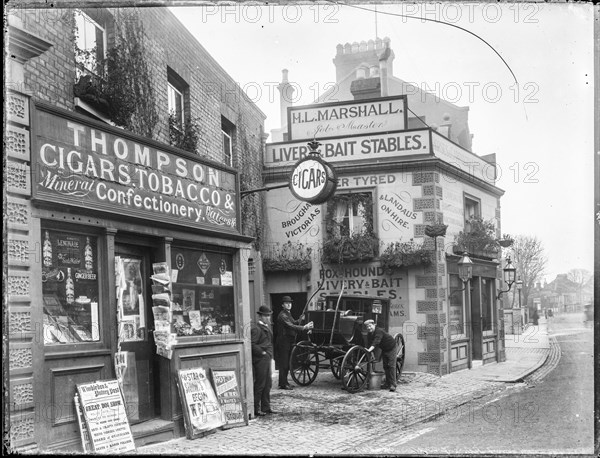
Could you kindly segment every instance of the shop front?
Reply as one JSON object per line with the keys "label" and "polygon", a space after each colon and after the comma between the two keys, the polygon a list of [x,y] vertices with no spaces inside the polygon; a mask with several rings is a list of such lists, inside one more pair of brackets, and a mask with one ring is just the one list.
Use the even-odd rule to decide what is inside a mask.
{"label": "shop front", "polygon": [[31,264],[29,276],[31,283],[31,321],[36,324],[31,350],[34,356],[33,379],[34,440],[40,450],[80,450],[81,440],[73,402],[77,384],[119,378],[136,445],[183,436],[183,415],[177,387],[178,370],[195,368],[235,370],[244,400],[252,402],[252,379],[249,348],[245,343],[245,325],[250,322],[247,269],[241,267],[247,256],[249,238],[240,234],[239,189],[237,171],[67,111],[39,103],[31,106],[31,215],[29,231],[33,244],[39,246],[39,262]]}

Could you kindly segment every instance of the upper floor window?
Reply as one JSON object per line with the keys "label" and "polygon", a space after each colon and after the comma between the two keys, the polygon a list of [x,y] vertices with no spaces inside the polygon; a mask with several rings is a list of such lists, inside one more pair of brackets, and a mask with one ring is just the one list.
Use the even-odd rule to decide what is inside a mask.
{"label": "upper floor window", "polygon": [[233,166],[233,138],[234,126],[224,118],[222,118],[222,127],[223,151],[223,155],[224,161],[228,166]]}
{"label": "upper floor window", "polygon": [[167,92],[168,98],[168,111],[170,116],[172,116],[174,126],[181,130],[184,124],[184,109],[183,96],[182,92],[177,89],[171,82],[168,82]]}
{"label": "upper floor window", "polygon": [[93,73],[97,75],[102,75],[104,62],[106,55],[106,34],[105,27],[85,13],[78,10],[74,13],[76,29],[75,35],[76,43],[76,54],[77,70],[78,74],[85,71]]}
{"label": "upper floor window", "polygon": [[468,232],[470,229],[470,220],[474,218],[481,218],[480,202],[479,200],[465,195],[464,200],[464,208],[465,228]]}
{"label": "upper floor window", "polygon": [[335,195],[329,202],[332,219],[330,223],[332,227],[331,235],[338,237],[343,236],[353,236],[373,232],[373,198],[371,192],[359,192],[355,193],[343,194]]}

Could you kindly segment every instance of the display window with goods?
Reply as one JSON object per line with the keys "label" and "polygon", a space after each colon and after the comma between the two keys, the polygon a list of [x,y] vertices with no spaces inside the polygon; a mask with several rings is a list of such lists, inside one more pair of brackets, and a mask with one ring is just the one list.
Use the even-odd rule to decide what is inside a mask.
{"label": "display window with goods", "polygon": [[78,233],[44,228],[41,233],[42,247],[42,273],[43,315],[43,333],[45,345],[56,345],[100,341],[98,260],[97,237]]}

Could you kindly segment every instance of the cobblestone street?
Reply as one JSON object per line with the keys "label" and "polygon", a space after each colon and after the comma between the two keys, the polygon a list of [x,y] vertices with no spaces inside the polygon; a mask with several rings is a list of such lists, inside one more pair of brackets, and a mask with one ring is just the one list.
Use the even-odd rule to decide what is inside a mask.
{"label": "cobblestone street", "polygon": [[366,391],[351,395],[340,389],[341,383],[328,373],[321,373],[310,387],[297,387],[292,391],[272,390],[272,403],[278,414],[249,421],[249,426],[220,431],[194,441],[183,438],[166,443],[141,447],[138,453],[155,454],[325,454],[343,454],[363,451],[367,453],[374,447],[379,448],[383,437],[388,433],[394,433],[396,440],[400,438],[402,429],[453,408],[460,415],[461,406],[487,394],[505,389],[505,383],[474,380],[460,373],[441,378],[433,375],[420,373],[405,373],[395,394],[386,390]]}
{"label": "cobblestone street", "polygon": [[[305,387],[295,386],[293,391],[272,390],[272,405],[277,414],[251,420],[248,426],[219,431],[195,440],[181,438],[162,443],[144,446],[138,449],[139,454],[260,455],[394,454],[397,446],[429,430],[422,422],[453,421],[472,415],[478,402],[491,395],[501,396],[523,385],[522,380],[542,371],[546,373],[553,368],[560,357],[560,349],[553,339],[548,339],[544,321],[539,326],[519,336],[507,336],[507,361],[503,363],[492,363],[469,370],[458,371],[442,377],[424,373],[404,372],[396,393],[385,390],[366,390],[352,395],[341,389],[341,383],[328,371],[320,371],[312,385]],[[504,381],[496,381],[500,373]]]}

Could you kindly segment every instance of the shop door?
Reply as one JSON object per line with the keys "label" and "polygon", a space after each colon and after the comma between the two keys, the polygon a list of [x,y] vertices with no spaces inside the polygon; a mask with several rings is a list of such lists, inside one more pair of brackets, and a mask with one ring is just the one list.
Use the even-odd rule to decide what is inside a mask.
{"label": "shop door", "polygon": [[480,277],[473,277],[471,281],[472,288],[470,292],[471,296],[471,320],[472,346],[472,360],[482,360],[482,344],[483,340],[482,323],[481,294]]}
{"label": "shop door", "polygon": [[151,296],[151,282],[150,277],[151,267],[149,253],[143,248],[126,245],[117,245],[115,252],[116,261],[115,266],[117,298],[118,340],[118,360],[123,366],[123,390],[130,424],[138,423],[153,418],[159,414],[155,400],[160,398],[155,394],[158,385],[153,336],[149,330],[153,329],[153,320]]}

